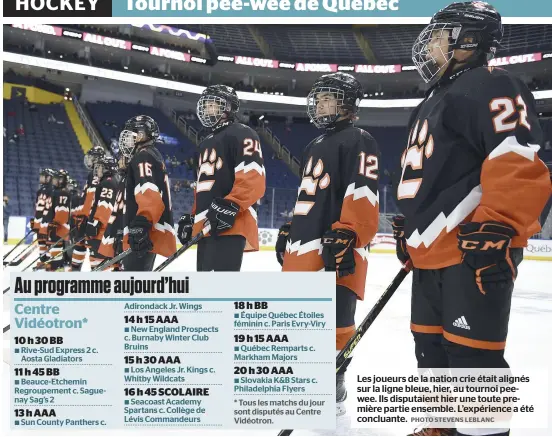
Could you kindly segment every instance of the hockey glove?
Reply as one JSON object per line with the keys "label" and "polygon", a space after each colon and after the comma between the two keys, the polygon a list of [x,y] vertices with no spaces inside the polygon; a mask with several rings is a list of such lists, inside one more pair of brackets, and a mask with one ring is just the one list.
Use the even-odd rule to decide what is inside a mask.
{"label": "hockey glove", "polygon": [[39,259],[40,263],[45,263],[49,261],[52,258],[49,252],[45,252],[45,253],[41,255]]}
{"label": "hockey glove", "polygon": [[38,233],[38,229],[35,229],[35,219],[33,218],[31,218],[29,222],[29,224],[30,230],[31,230],[36,233]]}
{"label": "hockey glove", "polygon": [[180,217],[178,224],[178,229],[177,234],[178,238],[182,245],[184,245],[191,239],[192,235],[194,220],[194,216],[189,214],[185,214]]}
{"label": "hockey glove", "polygon": [[55,242],[58,240],[57,235],[57,224],[53,222],[51,223],[49,223],[47,229],[48,240],[54,242]]}
{"label": "hockey glove", "polygon": [[119,229],[116,234],[113,245],[114,255],[115,256],[116,256],[123,252],[123,230]]}
{"label": "hockey glove", "polygon": [[322,256],[326,271],[336,271],[338,278],[355,273],[354,247],[356,240],[356,233],[347,229],[335,229],[325,233],[322,239],[323,250],[322,251]]}
{"label": "hockey glove", "polygon": [[404,231],[405,221],[405,216],[398,215],[393,217],[393,221],[392,225],[393,231],[393,236],[396,241],[396,251],[397,257],[404,266],[409,259],[410,259],[410,255],[408,254],[405,235]]}
{"label": "hockey glove", "polygon": [[512,283],[517,275],[517,268],[510,258],[508,249],[512,238],[517,235],[515,230],[508,225],[497,222],[488,221],[483,223],[471,222],[459,225],[458,246],[463,253],[462,262],[474,271],[477,285],[482,295],[493,289],[501,288]]}
{"label": "hockey glove", "polygon": [[96,220],[93,221],[95,222],[87,222],[85,233],[85,235],[87,239],[94,239],[99,233],[101,227],[101,223]]}
{"label": "hockey glove", "polygon": [[233,227],[237,214],[239,211],[239,206],[233,202],[227,200],[223,198],[214,198],[207,213],[207,218],[211,225],[210,233],[214,236]]}
{"label": "hockey glove", "polygon": [[281,226],[279,230],[278,236],[275,247],[277,259],[280,265],[283,266],[284,255],[285,253],[291,225],[291,221]]}
{"label": "hockey glove", "polygon": [[130,224],[128,234],[128,241],[131,249],[138,254],[139,258],[144,256],[153,249],[153,244],[148,233],[153,225],[143,216],[136,216]]}
{"label": "hockey glove", "polygon": [[86,230],[88,222],[85,216],[79,216],[78,219],[79,221],[77,222],[78,232],[77,230],[78,239],[80,239],[86,236]]}

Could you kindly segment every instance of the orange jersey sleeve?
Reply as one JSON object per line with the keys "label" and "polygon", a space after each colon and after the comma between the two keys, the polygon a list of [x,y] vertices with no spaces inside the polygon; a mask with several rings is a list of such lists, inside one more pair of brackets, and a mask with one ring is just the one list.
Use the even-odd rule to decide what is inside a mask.
{"label": "orange jersey sleeve", "polygon": [[534,97],[525,85],[517,78],[507,75],[494,75],[492,70],[482,95],[477,100],[481,103],[477,111],[473,111],[467,131],[467,136],[484,154],[480,178],[482,191],[481,201],[475,211],[472,222],[497,221],[512,226],[517,233],[512,242],[513,247],[525,246],[527,239],[540,230],[539,217],[552,192],[552,188],[548,169],[537,155],[543,136],[538,120]]}

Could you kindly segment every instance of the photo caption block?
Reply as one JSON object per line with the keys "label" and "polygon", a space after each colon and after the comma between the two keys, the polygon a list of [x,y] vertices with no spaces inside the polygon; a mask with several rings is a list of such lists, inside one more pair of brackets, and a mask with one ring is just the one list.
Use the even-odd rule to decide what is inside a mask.
{"label": "photo caption block", "polygon": [[174,274],[121,272],[116,274],[54,273],[41,276],[32,273],[12,274],[11,335],[12,366],[11,371],[12,429],[81,428],[129,429],[144,427],[233,429],[248,428],[335,429],[335,273],[198,273]]}
{"label": "photo caption block", "polygon": [[407,424],[437,428],[525,428],[546,428],[548,424],[548,415],[549,377],[547,368],[526,367],[521,369],[489,368],[420,369],[409,372],[397,369],[372,369],[356,375],[354,428],[395,428],[400,424]]}

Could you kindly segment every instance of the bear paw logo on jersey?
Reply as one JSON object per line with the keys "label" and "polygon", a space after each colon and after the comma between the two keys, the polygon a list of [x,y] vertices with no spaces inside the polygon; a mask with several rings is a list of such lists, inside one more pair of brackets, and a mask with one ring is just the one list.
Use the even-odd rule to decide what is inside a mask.
{"label": "bear paw logo on jersey", "polygon": [[202,176],[204,175],[208,177],[214,176],[216,170],[220,170],[223,165],[223,161],[221,157],[217,158],[217,154],[214,148],[212,150],[206,149],[203,154],[200,155],[199,160],[199,169],[196,189],[196,193],[204,191],[210,191],[215,182],[215,178],[212,178],[201,180]]}
{"label": "bear paw logo on jersey", "polygon": [[259,240],[262,245],[267,245],[267,244],[272,242],[272,235],[270,232],[266,231],[260,231],[259,234]]}
{"label": "bear paw logo on jersey", "polygon": [[[319,187],[322,190],[326,189],[330,183],[330,177],[328,173],[323,175],[324,167],[323,161],[319,158],[313,169],[313,158],[311,157],[305,167],[301,184],[299,188],[298,199],[295,206],[294,215],[307,215],[315,203],[314,198]],[[306,193],[306,198],[312,198],[312,201],[306,200],[298,200],[301,199],[302,192]]]}
{"label": "bear paw logo on jersey", "polygon": [[397,195],[398,199],[413,198],[415,197],[422,183],[422,175],[420,172],[420,177],[405,179],[405,170],[409,167],[413,170],[423,170],[424,155],[427,160],[432,156],[434,149],[434,143],[433,136],[428,134],[428,122],[426,118],[418,132],[420,121],[419,119],[409,135],[407,147],[401,158],[402,173],[400,182],[397,189]]}

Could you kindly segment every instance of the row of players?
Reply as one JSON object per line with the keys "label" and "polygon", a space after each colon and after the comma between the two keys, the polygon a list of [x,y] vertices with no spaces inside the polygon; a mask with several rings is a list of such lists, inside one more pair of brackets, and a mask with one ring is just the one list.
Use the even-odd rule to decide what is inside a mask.
{"label": "row of players", "polygon": [[[508,368],[504,354],[513,286],[528,238],[539,230],[538,217],[552,191],[548,170],[536,154],[542,139],[533,96],[521,81],[502,70],[487,67],[504,33],[500,15],[492,6],[482,2],[453,3],[436,14],[413,45],[413,59],[422,78],[431,85],[426,96],[410,117],[407,144],[401,160],[401,178],[396,183],[396,203],[403,214],[393,222],[399,260],[413,264],[411,323],[417,361],[420,368]],[[83,204],[71,212],[78,229],[78,238],[86,237],[85,246],[73,253],[73,269],[80,269],[86,245],[90,248],[93,265],[130,247],[133,252],[123,260],[123,270],[152,270],[156,254],[168,257],[176,251],[176,234],[183,245],[210,223],[210,234],[198,242],[197,271],[240,271],[244,251],[259,250],[255,204],[265,194],[265,172],[260,141],[255,130],[234,121],[240,103],[234,89],[221,85],[208,87],[197,102],[197,118],[213,132],[201,143],[193,210],[179,219],[177,233],[173,228],[169,181],[161,155],[155,147],[160,128],[149,116],[137,116],[128,121],[121,135],[119,170],[124,176],[116,185],[112,169],[96,149],[87,156],[98,169],[86,185]],[[336,348],[339,352],[354,334],[356,302],[364,297],[367,263],[366,247],[377,232],[379,211],[378,168],[380,153],[372,135],[354,126],[363,92],[360,83],[350,74],[335,73],[322,76],[313,86],[307,100],[307,113],[314,125],[324,131],[305,148],[302,159],[302,176],[292,221],[281,228],[275,250],[284,271],[319,271],[323,269],[336,272]],[[343,414],[346,392],[344,378],[350,357],[337,375],[336,386],[338,414]],[[456,429],[423,429],[417,435],[479,435],[477,430],[460,427]],[[485,435],[508,435],[509,429],[486,429]],[[67,227],[65,223],[55,223],[56,231]]]}

